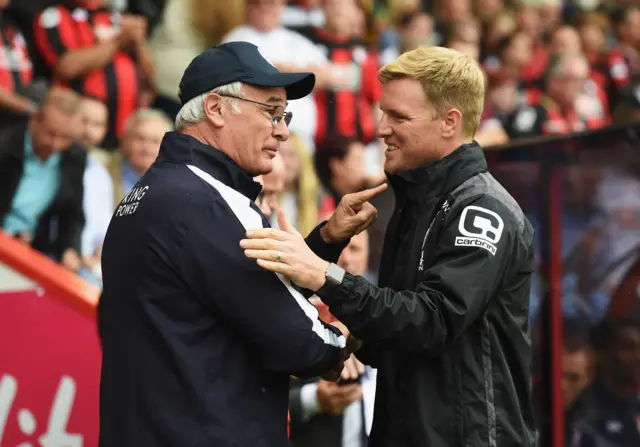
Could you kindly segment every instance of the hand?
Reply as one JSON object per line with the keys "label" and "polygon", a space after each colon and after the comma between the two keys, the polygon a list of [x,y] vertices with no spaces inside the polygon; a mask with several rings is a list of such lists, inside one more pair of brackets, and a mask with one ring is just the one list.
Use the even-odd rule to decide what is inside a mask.
{"label": "hand", "polygon": [[363,374],[365,370],[365,366],[352,354],[345,362],[340,377],[340,381],[355,381]]}
{"label": "hand", "polygon": [[352,403],[361,399],[362,395],[362,388],[359,383],[355,383],[344,385],[340,385],[335,383],[319,380],[317,390],[317,397],[320,408],[324,413],[329,413],[336,416],[341,415],[346,407]]}
{"label": "hand", "polygon": [[384,183],[376,187],[355,193],[345,195],[341,200],[337,207],[335,212],[324,227],[321,230],[321,234],[326,243],[340,243],[350,239],[354,235],[358,234],[367,228],[374,221],[377,216],[377,209],[367,202],[387,189],[387,184]]}
{"label": "hand", "polygon": [[243,239],[239,245],[244,249],[247,257],[257,260],[258,265],[267,270],[282,274],[298,286],[316,291],[324,285],[326,270],[330,264],[316,255],[307,245],[300,233],[288,222],[282,209],[277,209],[278,224],[281,230],[270,228],[251,230],[247,232],[248,239]]}
{"label": "hand", "polygon": [[141,16],[133,15],[124,15],[120,23],[120,28],[121,42],[125,45],[139,45],[144,43],[146,39],[148,24],[147,19]]}
{"label": "hand", "polygon": [[63,254],[61,261],[62,265],[73,272],[77,272],[81,268],[82,264],[81,258],[75,250],[69,247]]}
{"label": "hand", "polygon": [[31,245],[32,239],[32,235],[28,232],[24,231],[19,233],[15,236],[19,241],[27,245]]}

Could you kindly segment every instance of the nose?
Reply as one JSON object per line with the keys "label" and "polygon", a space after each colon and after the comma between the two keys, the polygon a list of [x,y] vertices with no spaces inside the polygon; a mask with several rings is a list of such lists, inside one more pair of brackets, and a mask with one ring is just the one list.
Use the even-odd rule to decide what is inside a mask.
{"label": "nose", "polygon": [[376,133],[377,137],[382,138],[389,136],[392,134],[392,130],[388,123],[387,115],[383,113],[379,121],[376,129]]}
{"label": "nose", "polygon": [[284,119],[282,119],[277,125],[273,127],[273,131],[272,134],[277,140],[281,141],[285,141],[289,138],[290,132],[286,123]]}

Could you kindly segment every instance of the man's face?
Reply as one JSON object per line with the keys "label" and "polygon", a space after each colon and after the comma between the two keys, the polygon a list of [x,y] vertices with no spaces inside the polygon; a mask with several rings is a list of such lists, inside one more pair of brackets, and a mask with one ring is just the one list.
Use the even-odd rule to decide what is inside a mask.
{"label": "man's face", "polygon": [[263,189],[257,202],[259,207],[267,219],[269,219],[274,211],[278,206],[278,195],[284,190],[285,168],[282,156],[278,154],[273,160],[273,168],[271,172],[265,175],[261,176],[260,182],[262,183]]}
{"label": "man's face", "polygon": [[247,0],[247,21],[250,26],[252,26],[261,32],[269,32],[280,26],[282,12],[284,5],[284,0]]}
{"label": "man's face", "polygon": [[551,44],[551,52],[557,54],[567,54],[578,55],[582,54],[582,47],[580,37],[577,31],[571,27],[564,26],[554,32]]}
{"label": "man's face", "polygon": [[323,5],[323,9],[325,13],[326,23],[333,32],[341,34],[349,34],[354,26],[357,6],[355,4],[353,0],[324,0]]}
{"label": "man's face", "polygon": [[627,327],[617,329],[614,341],[605,361],[613,374],[614,374],[623,381],[638,384],[640,383],[640,328]]}
{"label": "man's face", "polygon": [[585,83],[588,77],[589,67],[585,61],[575,59],[564,61],[564,66],[560,68],[560,72],[555,75],[551,80],[549,93],[553,100],[557,102],[561,107],[568,108],[573,107],[578,97],[584,90]]}
{"label": "man's face", "polygon": [[505,64],[511,66],[519,68],[523,67],[529,63],[532,55],[532,39],[526,34],[521,32],[515,35],[509,46],[505,51]]}
{"label": "man's face", "polygon": [[368,265],[368,257],[369,253],[368,240],[368,235],[366,231],[352,237],[347,247],[343,251],[338,261],[338,265],[353,275],[362,275],[366,273]]}
{"label": "man's face", "polygon": [[272,123],[272,113],[281,114],[286,105],[286,93],[284,88],[260,88],[244,85],[245,99],[262,103],[269,104],[269,106],[264,106],[246,101],[239,100],[238,103],[241,113],[235,114],[230,112],[225,115],[225,127],[230,133],[236,153],[235,161],[247,172],[253,176],[268,174],[273,168],[273,161],[279,149],[279,141],[288,139],[289,131],[283,119],[274,127]]}
{"label": "man's face", "polygon": [[147,171],[156,159],[158,155],[161,143],[165,133],[168,129],[165,123],[159,119],[151,118],[136,123],[125,135],[122,144],[122,149],[123,153],[135,170],[141,174]]}
{"label": "man's face", "polygon": [[98,146],[103,140],[107,132],[108,116],[108,110],[106,106],[97,100],[89,99],[84,99],[81,106],[81,122],[82,120],[81,134],[79,138],[80,143],[86,146]]}
{"label": "man's face", "polygon": [[32,135],[33,143],[39,153],[49,155],[65,151],[78,136],[79,114],[73,115],[63,112],[53,106],[45,106],[32,117],[34,123]]}
{"label": "man's face", "polygon": [[344,194],[346,194],[358,191],[363,185],[365,181],[364,158],[364,152],[365,148],[363,144],[359,142],[354,142],[349,146],[347,154],[341,159],[332,159],[330,162],[330,167],[332,179],[332,183]]}
{"label": "man's face", "polygon": [[586,350],[580,350],[572,353],[564,352],[562,360],[563,376],[562,387],[563,385],[564,402],[565,408],[569,408],[583,389],[589,384],[591,377],[591,358],[589,354]]}
{"label": "man's face", "polygon": [[392,80],[382,85],[380,108],[383,114],[378,125],[377,132],[379,137],[384,139],[387,146],[385,157],[384,170],[391,174],[396,174],[402,171],[414,169],[440,158],[439,154],[442,141],[442,119],[434,118],[436,114],[432,106],[427,102],[426,97],[421,85],[417,80],[406,78]]}
{"label": "man's face", "polygon": [[596,54],[600,52],[604,46],[606,41],[605,35],[599,27],[593,24],[584,24],[580,29],[580,34],[583,46],[586,53],[591,54]]}

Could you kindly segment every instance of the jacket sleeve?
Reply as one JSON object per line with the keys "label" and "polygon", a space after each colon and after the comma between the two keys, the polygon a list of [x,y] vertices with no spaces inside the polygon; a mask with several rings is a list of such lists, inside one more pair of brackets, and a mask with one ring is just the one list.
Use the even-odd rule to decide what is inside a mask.
{"label": "jacket sleeve", "polygon": [[337,262],[343,250],[348,244],[349,240],[342,243],[331,244],[324,241],[321,235],[320,231],[324,225],[328,222],[324,221],[313,230],[307,237],[305,241],[311,250],[319,257],[329,262]]}
{"label": "jacket sleeve", "polygon": [[327,283],[316,293],[329,307],[330,312],[346,325],[355,336],[363,341],[363,348],[369,342],[389,348],[438,350],[455,341],[465,329],[483,313],[502,279],[518,236],[518,229],[515,220],[505,206],[492,197],[480,196],[467,202],[465,206],[453,207],[435,249],[434,260],[424,272],[423,280],[415,290],[398,291],[374,286],[363,278],[346,274],[342,283],[338,285]]}
{"label": "jacket sleeve", "polygon": [[84,207],[84,174],[87,163],[87,154],[83,147],[73,146],[66,151],[63,158],[63,165],[62,172],[64,177],[61,181],[61,189],[65,191],[61,206],[59,227],[60,229],[56,243],[57,248],[61,255],[66,249],[73,248],[77,253],[81,254],[81,247],[82,233],[86,223]]}
{"label": "jacket sleeve", "polygon": [[[182,275],[201,303],[210,310],[214,316],[237,333],[255,351],[255,355],[267,369],[300,377],[318,376],[340,365],[344,355],[345,339],[338,329],[320,321],[318,312],[284,277],[262,269],[255,261],[247,258],[238,243],[246,236],[246,228],[223,199],[213,199],[200,211],[198,216],[190,219],[178,264]],[[261,226],[261,216],[247,206],[242,212],[249,215],[255,227]]]}

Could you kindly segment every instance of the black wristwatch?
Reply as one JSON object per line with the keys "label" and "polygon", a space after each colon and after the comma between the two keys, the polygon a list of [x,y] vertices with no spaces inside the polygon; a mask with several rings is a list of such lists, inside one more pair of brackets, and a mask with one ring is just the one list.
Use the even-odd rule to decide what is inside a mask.
{"label": "black wristwatch", "polygon": [[326,280],[335,285],[341,284],[344,278],[345,274],[345,270],[340,267],[334,263],[330,263],[325,274]]}

